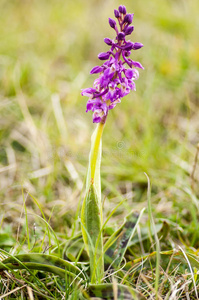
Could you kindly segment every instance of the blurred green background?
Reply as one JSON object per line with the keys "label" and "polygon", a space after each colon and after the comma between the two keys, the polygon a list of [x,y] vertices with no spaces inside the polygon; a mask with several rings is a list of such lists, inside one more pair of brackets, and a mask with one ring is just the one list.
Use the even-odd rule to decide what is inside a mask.
{"label": "blurred green background", "polygon": [[15,227],[24,222],[19,217],[23,209],[23,188],[29,211],[39,213],[27,193],[34,195],[42,206],[47,216],[50,216],[53,206],[52,226],[58,230],[66,230],[63,225],[68,224],[70,228],[80,197],[86,174],[90,144],[90,137],[95,127],[92,121],[92,115],[85,113],[87,98],[80,95],[81,89],[92,86],[95,75],[89,75],[90,69],[98,63],[97,54],[109,48],[103,41],[104,37],[114,38],[114,31],[108,26],[108,17],[113,17],[113,10],[121,4],[127,6],[127,11],[135,14],[133,24],[136,28],[131,36],[131,41],[144,43],[142,50],[132,52],[131,58],[142,63],[146,70],[140,70],[140,77],[136,84],[137,90],[124,98],[109,115],[103,137],[102,178],[102,188],[105,201],[105,212],[114,207],[123,197],[127,197],[127,203],[120,216],[131,208],[140,209],[146,205],[146,193],[147,185],[144,171],[148,174],[152,183],[152,205],[156,217],[169,218],[177,223],[184,218],[186,225],[189,221],[188,216],[196,204],[192,199],[199,194],[198,183],[198,166],[195,173],[195,190],[191,190],[191,174],[199,136],[199,20],[198,16],[199,6],[198,0],[128,1],[110,1],[28,0],[0,0],[0,7],[0,157],[0,194],[1,218],[3,224],[10,223]]}

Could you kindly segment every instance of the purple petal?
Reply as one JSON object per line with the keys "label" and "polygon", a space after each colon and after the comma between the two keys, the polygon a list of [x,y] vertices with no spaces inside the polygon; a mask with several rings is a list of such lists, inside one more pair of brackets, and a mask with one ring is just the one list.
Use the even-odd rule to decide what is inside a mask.
{"label": "purple petal", "polygon": [[84,96],[88,96],[89,98],[92,94],[93,95],[94,92],[96,92],[96,90],[92,88],[85,88],[87,89],[82,89],[81,95]]}
{"label": "purple petal", "polygon": [[93,123],[100,123],[101,119],[101,117],[94,113],[93,116]]}
{"label": "purple petal", "polygon": [[136,91],[136,86],[133,80],[130,84],[129,82],[129,85],[130,89]]}
{"label": "purple petal", "polygon": [[100,97],[107,93],[108,92],[108,88],[107,87],[104,91],[100,92],[96,92],[94,95],[94,96],[99,98]]}
{"label": "purple petal", "polygon": [[114,77],[114,72],[112,72],[110,68],[107,68],[104,72],[104,78],[107,79],[112,79],[113,75]]}
{"label": "purple petal", "polygon": [[86,111],[87,112],[91,110],[92,110],[93,106],[93,102],[90,100],[88,100],[86,107],[87,108]]}
{"label": "purple petal", "polygon": [[131,60],[132,65],[139,68],[144,69],[144,68],[141,63],[134,61]]}
{"label": "purple petal", "polygon": [[104,112],[106,115],[108,111],[108,108],[106,104],[104,103],[102,103],[101,108]]}
{"label": "purple petal", "polygon": [[110,55],[110,53],[108,52],[101,52],[100,54],[99,52],[98,58],[101,60],[105,60],[109,59]]}
{"label": "purple petal", "polygon": [[121,103],[121,101],[119,97],[118,99],[117,99],[110,104],[109,106],[109,110],[114,108],[115,107],[117,103]]}
{"label": "purple petal", "polygon": [[90,74],[94,74],[99,73],[103,71],[103,67],[100,66],[96,66],[93,68],[92,69],[90,72]]}
{"label": "purple petal", "polygon": [[133,77],[134,73],[135,72],[131,69],[127,69],[125,72],[126,78],[131,79]]}
{"label": "purple petal", "polygon": [[101,102],[99,102],[95,104],[94,107],[93,121],[94,123],[98,123],[100,122],[102,117],[105,115],[107,115],[108,112],[108,108],[106,104]]}

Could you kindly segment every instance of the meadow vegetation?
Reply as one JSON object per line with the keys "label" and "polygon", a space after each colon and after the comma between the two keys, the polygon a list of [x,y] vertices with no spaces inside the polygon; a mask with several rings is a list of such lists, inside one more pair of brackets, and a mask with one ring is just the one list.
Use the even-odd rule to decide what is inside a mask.
{"label": "meadow vegetation", "polygon": [[[36,0],[32,1],[24,0],[9,1],[0,0],[0,9],[0,194],[0,258],[25,253],[42,253],[51,254],[79,263],[88,275],[88,258],[81,236],[80,211],[84,194],[91,135],[95,127],[90,113],[85,113],[87,99],[80,94],[81,89],[92,85],[94,75],[89,75],[90,68],[98,64],[97,53],[107,51],[107,47],[103,42],[104,37],[114,37],[107,20],[119,4],[125,4],[129,12],[134,12],[134,31],[130,40],[143,43],[144,47],[131,58],[141,62],[145,69],[140,71],[140,78],[136,83],[137,91],[129,94],[110,113],[104,130],[101,174],[104,221],[110,216],[112,210],[118,205],[104,229],[104,240],[117,230],[132,209],[139,212],[145,209],[125,256],[127,268],[105,278],[105,282],[123,283],[139,291],[144,299],[198,299],[199,275],[199,166],[197,159],[199,148],[199,23],[199,0],[137,1],[107,1]],[[15,271],[1,271],[0,278],[0,299],[79,299],[79,290],[69,280],[41,271]],[[155,285],[157,256],[160,261],[158,291]],[[151,194],[149,195],[147,175],[151,184]],[[151,230],[152,214],[156,230]],[[157,238],[159,247],[157,255]]]}

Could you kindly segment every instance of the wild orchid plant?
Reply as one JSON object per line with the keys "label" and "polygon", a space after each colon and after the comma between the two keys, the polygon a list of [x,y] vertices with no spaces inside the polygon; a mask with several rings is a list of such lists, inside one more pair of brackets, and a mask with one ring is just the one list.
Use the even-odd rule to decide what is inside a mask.
{"label": "wild orchid plant", "polygon": [[[90,74],[99,74],[98,78],[94,82],[93,87],[82,90],[82,96],[89,96],[86,112],[93,111],[93,123],[98,123],[96,129],[92,135],[86,186],[86,195],[82,205],[81,220],[82,233],[85,246],[89,256],[90,266],[89,295],[106,298],[110,297],[113,292],[112,284],[103,284],[104,272],[104,268],[109,270],[118,268],[123,260],[126,250],[135,231],[136,224],[139,220],[139,215],[133,212],[130,213],[121,227],[103,244],[103,229],[108,220],[103,225],[102,212],[100,169],[102,145],[101,139],[104,127],[106,123],[109,110],[113,109],[121,100],[124,96],[129,94],[131,90],[136,90],[135,81],[139,76],[137,68],[144,69],[140,63],[129,58],[132,50],[137,50],[144,46],[140,43],[134,43],[127,39],[130,34],[135,30],[132,24],[134,14],[127,13],[125,6],[120,5],[118,9],[113,11],[119,25],[117,25],[115,19],[109,18],[109,26],[115,30],[116,35],[115,39],[105,38],[104,41],[110,48],[107,52],[99,53],[98,58],[102,61],[104,61],[102,65],[92,68]],[[31,273],[30,269],[49,271],[58,275],[64,278],[67,276],[74,282],[84,283],[88,281],[87,273],[75,263],[50,255],[32,254],[23,254],[16,256],[11,256],[0,263],[0,269],[26,269]],[[117,285],[118,295],[132,295],[121,285]],[[116,299],[124,299],[119,297]]]}
{"label": "wild orchid plant", "polygon": [[86,188],[86,196],[83,203],[81,217],[83,238],[89,254],[90,259],[91,283],[101,283],[104,272],[104,262],[102,228],[102,210],[100,172],[101,150],[101,140],[103,131],[109,111],[115,107],[117,103],[121,103],[121,98],[129,94],[131,90],[136,90],[135,81],[139,76],[138,70],[134,68],[137,67],[143,69],[143,67],[140,63],[129,58],[132,50],[137,50],[144,46],[140,43],[134,43],[126,38],[133,32],[134,28],[132,24],[134,14],[127,14],[125,6],[120,5],[118,10],[114,9],[114,14],[118,22],[118,27],[114,19],[109,18],[109,26],[115,30],[116,35],[116,39],[105,38],[104,42],[111,48],[106,52],[99,53],[98,58],[102,61],[106,61],[100,66],[95,66],[90,72],[90,74],[99,74],[98,78],[94,81],[93,87],[82,90],[82,96],[88,96],[87,108],[86,112],[93,111],[93,123],[98,123],[97,127],[92,136],[91,141],[91,149],[90,154]]}

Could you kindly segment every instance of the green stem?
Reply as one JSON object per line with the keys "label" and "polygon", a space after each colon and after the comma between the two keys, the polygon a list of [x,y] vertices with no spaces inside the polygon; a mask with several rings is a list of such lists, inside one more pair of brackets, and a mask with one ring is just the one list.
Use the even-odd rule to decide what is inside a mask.
{"label": "green stem", "polygon": [[103,123],[99,123],[97,129],[96,137],[95,139],[93,148],[91,154],[91,180],[95,181],[94,180],[95,172],[97,159],[99,150],[99,148],[102,136],[104,127],[105,124]]}
{"label": "green stem", "polygon": [[101,140],[105,123],[106,122],[100,122],[96,128],[91,138],[91,149],[89,157],[89,165],[87,177],[86,191],[86,195],[82,205],[81,217],[82,227],[82,232],[84,241],[90,260],[90,267],[91,283],[100,283],[103,277],[104,273],[104,257],[103,252],[102,219],[101,185],[100,171],[101,157]]}

